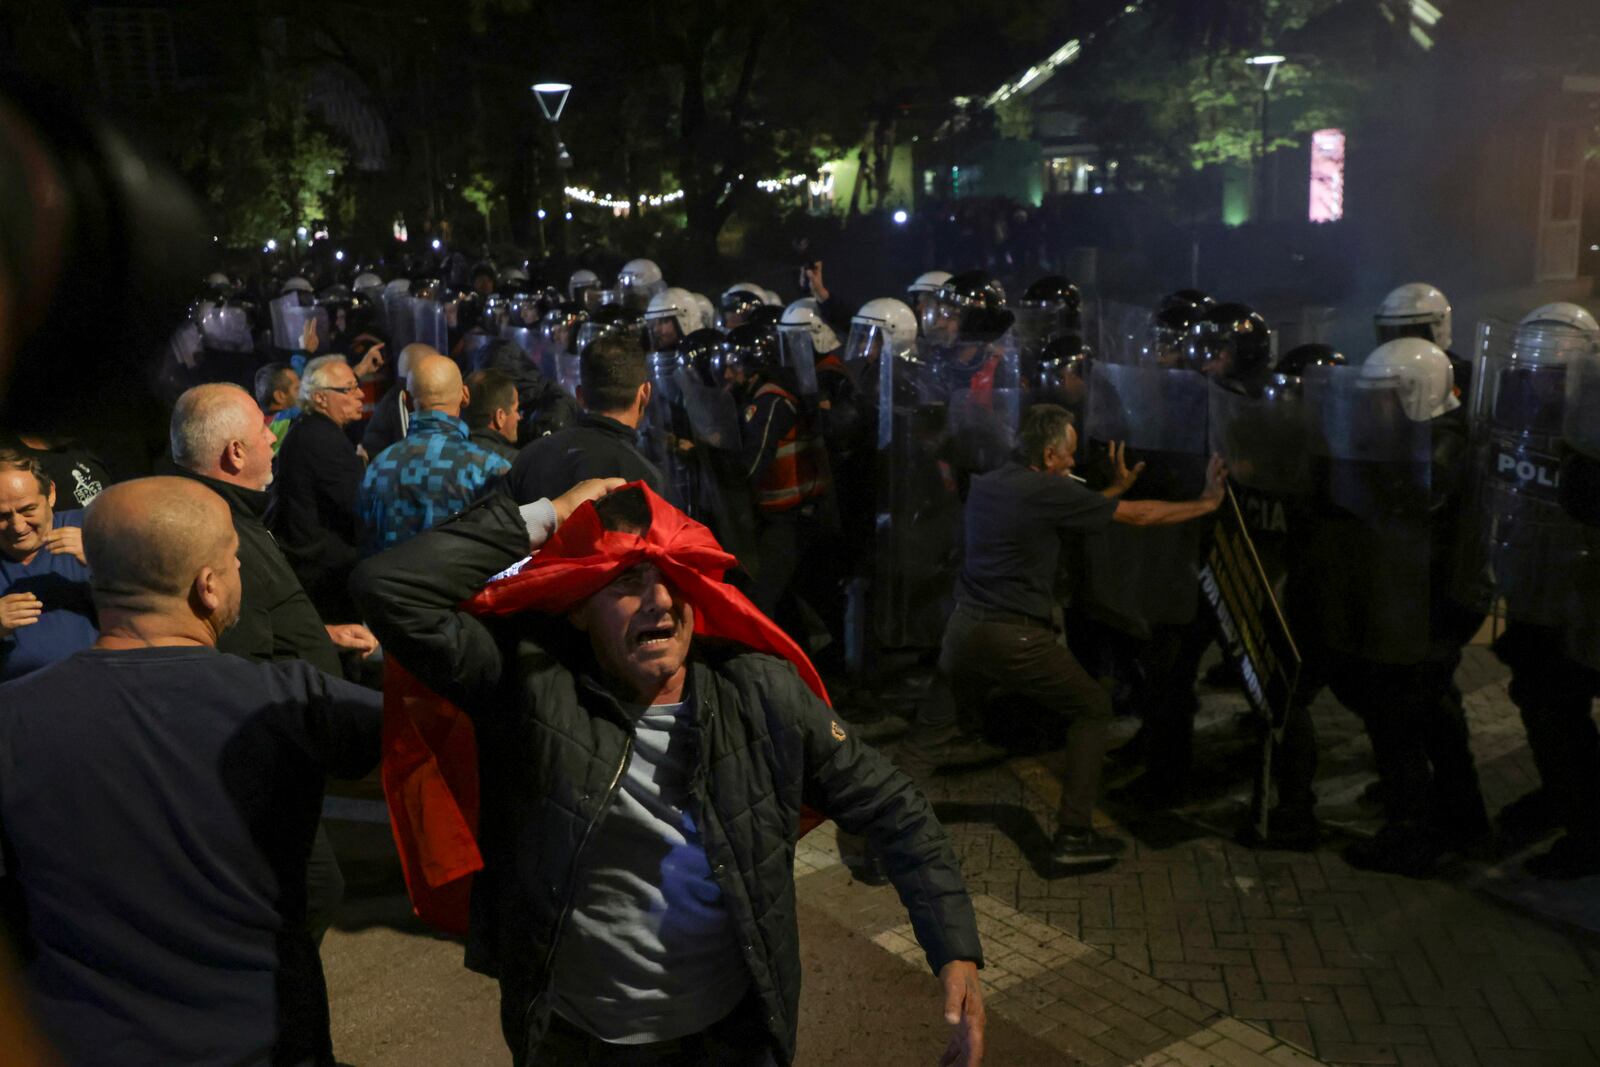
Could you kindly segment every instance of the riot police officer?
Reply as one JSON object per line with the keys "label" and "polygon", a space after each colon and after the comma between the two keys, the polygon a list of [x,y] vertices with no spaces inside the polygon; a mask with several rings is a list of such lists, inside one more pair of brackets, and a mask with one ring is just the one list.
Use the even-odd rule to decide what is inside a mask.
{"label": "riot police officer", "polygon": [[1500,812],[1501,829],[1512,838],[1527,838],[1555,826],[1567,831],[1548,851],[1527,861],[1529,871],[1542,877],[1568,878],[1600,873],[1600,739],[1591,716],[1592,701],[1600,691],[1600,653],[1595,646],[1594,529],[1581,504],[1564,494],[1560,482],[1570,376],[1576,407],[1573,437],[1582,440],[1581,421],[1589,393],[1583,388],[1600,334],[1590,313],[1570,303],[1537,308],[1513,328],[1493,323],[1480,332],[1473,414],[1476,442],[1471,544],[1464,591],[1475,608],[1504,602],[1507,623],[1493,650],[1511,670],[1510,696],[1520,711],[1541,782],[1540,788]]}

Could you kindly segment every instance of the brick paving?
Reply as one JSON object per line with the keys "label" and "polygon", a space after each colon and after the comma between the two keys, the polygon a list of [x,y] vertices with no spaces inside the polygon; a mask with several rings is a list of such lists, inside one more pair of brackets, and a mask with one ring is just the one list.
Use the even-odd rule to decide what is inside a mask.
{"label": "brick paving", "polygon": [[[1205,769],[1200,800],[1176,812],[1131,819],[1118,828],[1132,839],[1128,856],[1108,872],[1049,878],[1033,863],[1047,842],[1060,783],[1049,754],[936,779],[929,792],[956,845],[979,916],[988,956],[985,978],[989,1009],[1062,1052],[1062,1064],[1234,1065],[1297,1064],[1600,1065],[1600,879],[1557,885],[1535,883],[1519,872],[1517,856],[1458,865],[1427,881],[1355,871],[1340,859],[1338,847],[1378,821],[1357,799],[1372,777],[1370,751],[1356,719],[1325,696],[1314,708],[1323,756],[1318,787],[1333,834],[1315,853],[1251,851],[1228,836],[1248,794],[1249,743],[1235,726],[1244,702],[1236,694],[1203,691],[1196,764]],[[840,861],[834,829],[826,825],[802,841],[796,870],[801,900],[821,907],[885,951],[924,967],[894,890],[856,885]],[[1505,695],[1505,674],[1485,648],[1473,647],[1460,673],[1486,796],[1493,811],[1537,783],[1516,713]]]}

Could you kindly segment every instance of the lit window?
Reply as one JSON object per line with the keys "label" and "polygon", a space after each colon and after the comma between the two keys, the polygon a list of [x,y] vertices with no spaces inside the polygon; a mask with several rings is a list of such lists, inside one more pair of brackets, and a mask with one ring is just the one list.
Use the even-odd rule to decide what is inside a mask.
{"label": "lit window", "polygon": [[1323,129],[1311,134],[1309,220],[1316,223],[1337,221],[1342,218],[1345,147],[1345,135],[1341,129]]}

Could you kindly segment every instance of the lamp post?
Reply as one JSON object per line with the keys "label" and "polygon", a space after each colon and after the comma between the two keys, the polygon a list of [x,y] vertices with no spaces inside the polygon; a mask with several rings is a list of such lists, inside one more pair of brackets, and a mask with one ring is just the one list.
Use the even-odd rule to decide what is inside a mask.
{"label": "lamp post", "polygon": [[1262,87],[1260,112],[1261,116],[1260,151],[1257,172],[1256,218],[1258,222],[1267,222],[1269,217],[1270,196],[1267,158],[1269,138],[1269,115],[1270,93],[1277,69],[1286,60],[1282,54],[1261,54],[1246,59],[1246,64],[1253,67],[1264,68],[1266,72]]}
{"label": "lamp post", "polygon": [[[560,136],[558,124],[571,92],[572,85],[564,82],[542,81],[531,86],[543,116],[550,125],[556,151],[555,162],[555,177],[562,196],[557,200],[559,217],[556,222],[560,236],[558,243],[563,255],[568,251],[568,228],[565,220],[571,216],[566,210],[565,177],[573,164],[572,157]],[[543,236],[543,219],[541,219],[541,244]],[[535,165],[536,175],[539,168]]]}

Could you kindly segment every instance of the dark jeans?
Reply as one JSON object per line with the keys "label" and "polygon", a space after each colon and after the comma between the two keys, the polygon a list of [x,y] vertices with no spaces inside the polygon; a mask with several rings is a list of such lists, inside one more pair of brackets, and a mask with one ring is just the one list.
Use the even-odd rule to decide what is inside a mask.
{"label": "dark jeans", "polygon": [[1061,828],[1088,829],[1099,792],[1112,712],[1109,694],[1083,668],[1052,630],[1038,623],[1002,620],[958,606],[951,616],[943,640],[939,669],[948,678],[958,709],[983,709],[996,694],[1013,708],[1041,706],[1067,719],[1066,772],[1059,820]]}
{"label": "dark jeans", "polygon": [[672,1040],[632,1045],[606,1043],[553,1014],[548,1034],[528,1062],[528,1067],[778,1067],[771,1048],[771,1039],[762,1022],[753,992],[728,1016],[703,1031]]}
{"label": "dark jeans", "polygon": [[1141,657],[1147,681],[1146,698],[1139,703],[1144,732],[1146,774],[1176,794],[1186,788],[1192,765],[1194,721],[1199,708],[1196,685],[1200,662],[1216,634],[1216,624],[1205,605],[1189,624],[1154,624],[1151,638]]}
{"label": "dark jeans", "polygon": [[1520,711],[1530,747],[1543,787],[1560,813],[1563,825],[1571,835],[1600,849],[1600,735],[1592,715],[1593,700],[1600,689],[1600,673],[1570,660],[1562,651],[1562,633],[1556,629],[1511,622],[1494,646],[1497,656],[1512,669],[1509,695]]}
{"label": "dark jeans", "polygon": [[325,825],[319,820],[307,863],[307,890],[306,899],[307,927],[319,945],[342,903],[345,887],[342,871],[328,837]]}
{"label": "dark jeans", "polygon": [[[749,597],[761,611],[780,625],[804,649],[810,650],[804,618],[795,597],[803,598],[836,638],[842,635],[844,597],[837,541],[810,506],[763,515],[758,540],[758,568]],[[843,654],[833,649],[833,659]],[[833,668],[842,662],[826,664]]]}

